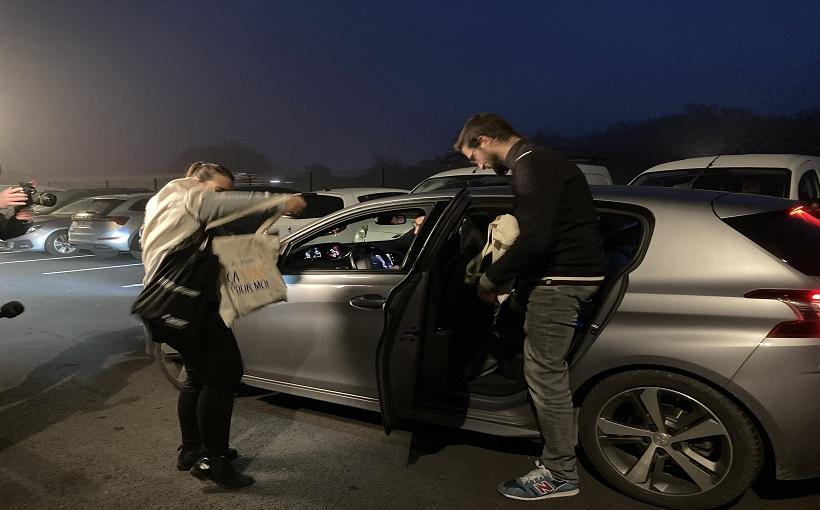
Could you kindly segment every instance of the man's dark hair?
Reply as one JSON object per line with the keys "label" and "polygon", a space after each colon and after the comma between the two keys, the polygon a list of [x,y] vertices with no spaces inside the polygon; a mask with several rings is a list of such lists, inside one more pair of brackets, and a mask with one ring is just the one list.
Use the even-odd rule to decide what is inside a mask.
{"label": "man's dark hair", "polygon": [[456,141],[453,146],[455,150],[460,152],[463,147],[474,148],[479,146],[478,137],[483,135],[492,138],[500,140],[506,140],[512,137],[521,137],[511,126],[506,120],[497,114],[484,112],[475,115],[467,120],[460,132]]}
{"label": "man's dark hair", "polygon": [[219,164],[199,161],[192,164],[186,173],[186,177],[193,177],[202,182],[210,181],[217,175],[222,175],[229,178],[233,183],[235,179],[233,173],[226,167]]}

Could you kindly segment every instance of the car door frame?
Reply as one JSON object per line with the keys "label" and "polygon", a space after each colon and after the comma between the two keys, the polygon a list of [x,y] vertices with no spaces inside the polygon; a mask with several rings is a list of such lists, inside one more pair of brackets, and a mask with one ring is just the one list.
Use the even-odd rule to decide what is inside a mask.
{"label": "car door frame", "polygon": [[[464,188],[457,192],[436,218],[435,222],[407,276],[388,295],[384,308],[384,328],[377,347],[375,365],[381,412],[385,433],[389,435],[401,419],[412,415],[415,411],[415,388],[419,370],[419,355],[423,337],[425,313],[424,303],[430,276],[436,257],[449,235],[461,220],[470,204],[468,189]],[[411,306],[417,311],[412,317],[407,313]]]}

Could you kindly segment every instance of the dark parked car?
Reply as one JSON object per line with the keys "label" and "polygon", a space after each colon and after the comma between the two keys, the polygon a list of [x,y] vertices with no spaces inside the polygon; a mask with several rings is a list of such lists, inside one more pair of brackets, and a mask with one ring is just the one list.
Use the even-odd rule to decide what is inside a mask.
{"label": "dark parked car", "polygon": [[[757,477],[766,458],[780,480],[820,476],[820,412],[816,403],[820,390],[820,222],[794,201],[753,195],[634,186],[600,186],[593,189],[609,264],[607,278],[591,306],[580,318],[571,355],[571,382],[578,411],[580,443],[596,470],[621,492],[650,503],[676,509],[713,508],[738,498]],[[461,374],[492,325],[492,311],[477,300],[474,287],[464,284],[465,263],[483,247],[488,221],[512,208],[510,192],[502,187],[406,195],[370,202],[339,211],[283,240],[279,266],[288,284],[288,301],[270,305],[238,320],[233,326],[245,363],[245,382],[249,385],[381,412],[387,433],[407,417],[503,436],[539,437],[522,373],[520,315],[509,314],[500,341],[507,352],[500,370],[471,381]],[[424,215],[420,232],[385,241],[339,242],[346,231]],[[171,381],[182,376],[176,355],[163,344],[154,346]]]}

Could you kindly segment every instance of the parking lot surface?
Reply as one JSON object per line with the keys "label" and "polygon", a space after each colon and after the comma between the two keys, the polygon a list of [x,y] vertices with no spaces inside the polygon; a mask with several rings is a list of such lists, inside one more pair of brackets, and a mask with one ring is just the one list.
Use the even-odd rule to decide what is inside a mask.
{"label": "parking lot surface", "polygon": [[[178,430],[176,420],[176,392],[161,374],[156,363],[145,355],[141,328],[128,309],[141,288],[142,264],[129,256],[103,258],[87,255],[57,258],[41,253],[0,251],[0,303],[17,299],[27,307],[24,314],[14,319],[0,319],[0,504],[1,509],[100,508],[136,509],[141,508],[322,509],[329,508],[430,509],[495,509],[551,506],[566,509],[651,508],[617,493],[584,468],[580,496],[548,502],[524,503],[505,499],[495,492],[497,483],[527,472],[541,448],[532,441],[497,438],[412,422],[385,437],[378,414],[243,388],[235,405],[232,444],[243,455],[236,464],[256,478],[256,485],[235,493],[222,491],[175,470]],[[761,481],[731,508],[739,509],[820,509],[820,480],[796,482]]]}

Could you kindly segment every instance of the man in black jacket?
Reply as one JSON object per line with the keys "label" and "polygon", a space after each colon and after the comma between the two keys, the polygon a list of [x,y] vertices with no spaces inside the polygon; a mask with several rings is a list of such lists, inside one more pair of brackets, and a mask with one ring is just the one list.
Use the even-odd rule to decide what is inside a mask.
{"label": "man in black jacket", "polygon": [[[29,220],[34,216],[30,209],[19,209],[13,216],[8,217],[0,211],[0,240],[3,240],[16,237],[24,234],[31,225]],[[0,210],[10,207],[21,207],[27,204],[28,197],[20,187],[10,187],[0,191]]]}
{"label": "man in black jacket", "polygon": [[537,500],[578,494],[578,474],[574,449],[576,433],[566,357],[575,332],[574,325],[582,302],[589,300],[603,280],[605,261],[593,200],[586,179],[577,166],[554,151],[535,145],[520,137],[504,119],[494,114],[482,113],[468,119],[460,133],[454,147],[481,168],[492,168],[501,173],[511,170],[515,217],[519,223],[520,235],[508,251],[487,269],[478,284],[478,294],[487,303],[496,303],[498,287],[514,279],[519,294],[529,295],[525,319],[524,374],[535,407],[544,443],[543,452],[534,469],[524,476],[502,483],[497,489],[506,497],[523,500]]}

